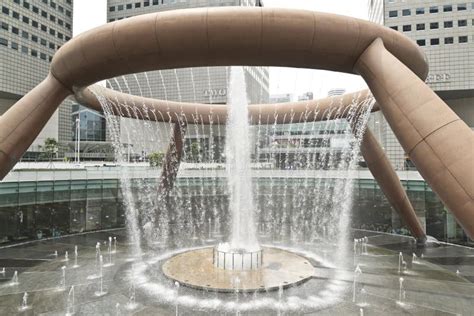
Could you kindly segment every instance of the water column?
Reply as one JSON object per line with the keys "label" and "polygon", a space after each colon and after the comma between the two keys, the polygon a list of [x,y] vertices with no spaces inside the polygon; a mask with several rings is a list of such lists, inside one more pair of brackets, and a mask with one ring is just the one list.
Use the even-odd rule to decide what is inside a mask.
{"label": "water column", "polygon": [[254,214],[255,208],[252,190],[250,141],[248,115],[248,105],[244,72],[242,67],[231,67],[229,90],[229,101],[228,118],[226,136],[226,164],[227,178],[230,196],[230,201],[229,205],[232,218],[232,227],[230,243],[230,249],[236,249],[255,250],[259,248],[256,233]]}

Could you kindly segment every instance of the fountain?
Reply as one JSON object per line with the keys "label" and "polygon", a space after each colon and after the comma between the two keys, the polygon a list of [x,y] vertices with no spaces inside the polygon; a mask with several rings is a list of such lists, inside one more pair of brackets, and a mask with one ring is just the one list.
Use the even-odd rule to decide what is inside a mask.
{"label": "fountain", "polygon": [[14,271],[14,273],[10,283],[12,285],[17,285],[19,284],[18,275],[18,271]]}
{"label": "fountain", "polygon": [[59,288],[61,290],[65,290],[66,288],[66,266],[62,266],[61,268],[62,274],[62,276]]}
{"label": "fountain", "polygon": [[405,305],[404,301],[405,297],[404,283],[404,279],[405,278],[401,277],[399,279],[399,294],[397,304],[403,306]]}
{"label": "fountain", "polygon": [[129,289],[129,298],[128,302],[125,307],[129,310],[133,310],[137,308],[136,297],[136,291],[134,282],[133,281]]}
{"label": "fountain", "polygon": [[68,294],[66,304],[66,316],[70,316],[74,315],[75,311],[75,297],[74,286],[75,285],[71,286],[69,291]]}
{"label": "fountain", "polygon": [[74,252],[74,263],[73,268],[77,268],[79,267],[78,262],[78,247],[79,246],[75,245]]}
{"label": "fountain", "polygon": [[358,264],[354,272],[353,285],[352,291],[353,293],[352,298],[352,302],[356,303],[357,291],[357,286],[358,280],[362,273],[362,272],[359,265]]}
{"label": "fountain", "polygon": [[97,297],[103,296],[108,293],[105,290],[104,292],[103,283],[103,257],[104,256],[100,255],[99,260],[99,278],[98,289],[95,293],[95,296],[99,296]]}
{"label": "fountain", "polygon": [[[225,68],[225,76],[230,78],[226,93],[228,97],[227,122],[222,121],[225,109],[215,97],[211,75],[215,71],[207,63],[216,57],[217,63],[235,62],[234,55],[247,61],[246,56],[271,56],[264,64],[310,66],[311,54],[320,46],[326,49],[324,26],[315,12],[297,12],[298,16],[308,16],[286,29],[272,27],[279,24],[278,10],[266,12],[260,8],[238,16],[245,19],[245,27],[259,35],[239,45],[239,33],[233,33],[229,57],[212,50],[224,42],[213,25],[221,16],[206,8],[205,61],[198,55],[194,56],[202,67],[163,70],[148,77],[147,71],[122,77],[121,63],[126,64],[127,72],[143,60],[121,59],[119,64],[107,59],[107,65],[117,77],[108,80],[108,86],[127,94],[134,93],[141,97],[162,97],[152,108],[146,100],[107,93],[96,87],[90,88],[101,104],[113,144],[120,177],[120,195],[124,204],[127,230],[119,251],[130,254],[130,258],[112,257],[117,251],[116,238],[109,237],[105,266],[99,241],[95,248],[95,266],[98,272],[87,279],[99,278],[96,292],[88,293],[82,285],[94,262],[93,245],[84,242],[84,260],[67,283],[77,282],[76,295],[98,303],[90,313],[110,313],[113,306],[117,315],[121,312],[119,298],[128,295],[127,310],[143,304],[153,313],[156,306],[165,313],[242,314],[298,314],[313,313],[333,307],[340,313],[354,313],[352,301],[347,271],[353,269],[352,300],[364,315],[365,298],[373,284],[362,285],[358,259],[363,259],[364,271],[382,275],[379,288],[391,287],[387,298],[369,294],[380,312],[390,306],[396,286],[387,281],[402,275],[409,279],[401,252],[398,264],[368,254],[368,238],[354,239],[353,258],[349,255],[352,236],[350,218],[361,142],[374,100],[354,93],[347,107],[336,97],[328,108],[316,102],[306,102],[306,111],[299,111],[290,105],[278,106],[265,113],[247,101],[243,68]],[[406,46],[396,32],[389,33],[365,22],[359,26],[357,19],[348,19],[345,29],[356,30],[358,42],[338,67],[354,66],[356,54],[374,35],[391,36],[385,45],[412,68],[410,56],[418,58],[416,47]],[[147,168],[145,174],[137,172],[130,157],[144,157],[153,151],[164,150],[157,143],[173,144],[165,158],[180,176],[159,178],[169,170],[167,163],[161,169]],[[182,46],[193,53],[199,44],[200,33],[196,28],[196,37],[191,40],[172,36],[160,42],[164,52],[158,59],[149,54],[154,66],[193,66],[194,59],[181,63],[168,53],[166,42],[178,38]],[[107,40],[94,37],[96,44],[113,43],[113,52],[128,58],[125,44],[140,39],[140,45],[150,43],[129,33],[125,41],[118,36],[127,30],[121,23],[135,23],[135,18],[105,26],[115,30]],[[185,30],[202,12],[193,13],[180,24],[179,13],[167,13],[141,29],[151,31],[150,25],[170,27],[165,20],[170,16]],[[211,112],[200,112],[206,105],[192,105],[192,111],[186,111],[185,105],[175,111],[176,100],[201,102],[201,90],[207,91]],[[108,53],[106,48],[98,54],[80,48],[84,57],[84,75],[93,77],[101,71],[100,67],[89,73],[86,63]],[[107,281],[123,295],[106,295],[103,285],[103,267],[114,263],[117,269],[106,270],[112,277]],[[346,55],[336,49],[322,52],[333,62]],[[253,80],[269,81],[266,73],[245,66],[247,73],[257,72]],[[67,313],[74,312],[74,286],[68,293]],[[374,232],[374,237],[383,237],[371,246],[374,250],[392,237]],[[208,79],[203,88],[201,79],[194,81],[194,71],[207,72]],[[278,46],[281,41],[270,42],[280,36],[302,41]],[[69,62],[74,66],[74,46],[67,44],[65,56],[71,56]],[[399,279],[399,303],[404,302],[403,278]],[[259,38],[265,41],[249,53],[246,48]],[[225,30],[242,29],[237,18],[236,22],[225,26]],[[183,157],[177,158],[177,143],[184,143]],[[424,67],[422,63],[415,72],[422,80]],[[104,240],[102,231],[87,240]],[[254,25],[252,16],[268,17]],[[86,47],[88,35],[77,39]],[[183,76],[191,78],[191,85],[183,84]],[[142,46],[131,50],[141,57]],[[153,96],[155,85],[160,88],[159,95]],[[225,129],[225,155],[221,155],[224,136]],[[233,44],[245,53],[233,52]],[[365,38],[364,29],[374,30]],[[161,38],[159,32],[153,32],[154,39]],[[274,30],[275,38],[265,37]],[[76,246],[74,265],[78,266]],[[284,11],[285,20],[292,11]],[[290,62],[278,56],[289,56]],[[63,61],[67,74],[69,64]],[[136,295],[144,301],[137,304]],[[66,282],[63,268],[63,287]],[[296,63],[300,59],[309,64]],[[177,100],[168,97],[173,94]]]}
{"label": "fountain", "polygon": [[22,301],[20,307],[17,309],[21,312],[22,312],[30,308],[30,306],[28,306],[28,293],[26,292],[24,292],[22,299]]}
{"label": "fountain", "polygon": [[[248,115],[248,105],[244,72],[242,67],[232,67],[230,73],[228,104],[229,108],[226,137],[226,170],[229,195],[229,211],[231,215],[231,229],[229,240],[209,248],[203,248],[182,253],[174,256],[164,264],[162,268],[165,275],[176,282],[187,286],[220,292],[235,291],[234,281],[236,277],[244,284],[237,290],[244,292],[249,292],[275,290],[302,283],[312,277],[313,269],[305,258],[294,253],[275,248],[260,247],[256,234],[255,208],[252,184],[250,141]],[[247,273],[253,271],[268,275],[263,281]],[[213,230],[211,219],[208,219],[208,232],[209,238],[206,242],[214,241],[211,235]],[[227,274],[217,274],[219,270],[228,270],[234,272]],[[198,271],[210,271],[206,276]]]}
{"label": "fountain", "polygon": [[65,262],[69,261],[68,252],[67,250],[65,253],[64,260]]}
{"label": "fountain", "polygon": [[6,271],[4,266],[0,272],[0,275],[1,273],[4,277],[5,275]]}

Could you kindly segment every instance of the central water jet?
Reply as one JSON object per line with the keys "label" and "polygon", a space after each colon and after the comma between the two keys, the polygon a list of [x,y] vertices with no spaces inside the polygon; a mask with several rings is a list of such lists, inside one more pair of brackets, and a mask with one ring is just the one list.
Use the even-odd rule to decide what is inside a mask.
{"label": "central water jet", "polygon": [[251,161],[250,136],[250,126],[248,120],[248,105],[244,69],[240,67],[231,67],[229,84],[228,115],[226,133],[226,163],[227,181],[229,192],[229,207],[232,218],[230,242],[220,244],[215,247],[213,254],[213,265],[219,268],[234,270],[247,270],[260,268],[262,264],[262,250],[257,240],[254,213],[255,209],[252,188]]}

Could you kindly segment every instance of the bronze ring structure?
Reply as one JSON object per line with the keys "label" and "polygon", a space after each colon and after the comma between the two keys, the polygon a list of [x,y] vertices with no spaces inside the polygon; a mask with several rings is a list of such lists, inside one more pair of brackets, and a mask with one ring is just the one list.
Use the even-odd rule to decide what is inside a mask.
{"label": "bronze ring structure", "polygon": [[[423,177],[455,217],[470,237],[474,239],[474,179],[472,172],[474,157],[474,137],[471,130],[424,82],[428,72],[428,65],[420,48],[412,41],[396,31],[365,21],[342,16],[308,11],[268,8],[226,7],[228,8],[190,9],[147,14],[107,24],[77,36],[62,47],[55,55],[47,78],[10,108],[0,119],[0,178],[4,177],[29,147],[61,102],[68,96],[100,80],[135,72],[188,67],[241,65],[256,66],[279,66],[320,69],[359,74],[365,79],[379,106],[401,144]],[[402,208],[407,207],[406,194],[399,191],[401,186],[390,164],[372,136],[364,136],[362,150],[371,170],[385,193],[395,190],[391,202]],[[254,117],[261,113],[292,110],[284,104],[254,106],[249,113]],[[181,115],[198,110],[201,114],[210,111],[213,105],[179,106]],[[413,214],[409,214],[405,213],[405,220],[417,221]],[[415,235],[422,235],[413,224],[410,228]]]}

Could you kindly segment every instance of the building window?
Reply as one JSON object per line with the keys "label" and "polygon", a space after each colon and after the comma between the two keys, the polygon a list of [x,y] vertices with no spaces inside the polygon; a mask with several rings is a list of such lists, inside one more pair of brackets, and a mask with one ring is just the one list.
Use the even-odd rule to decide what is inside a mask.
{"label": "building window", "polygon": [[425,30],[425,24],[423,23],[419,24],[416,24],[416,30]]}
{"label": "building window", "polygon": [[124,8],[124,6],[122,5],[118,5],[117,8],[118,11],[122,11]]}
{"label": "building window", "polygon": [[425,13],[425,9],[423,8],[416,8],[416,15],[420,15]]}
{"label": "building window", "polygon": [[426,44],[426,40],[422,39],[420,40],[418,40],[416,41],[419,46],[425,46]]}
{"label": "building window", "polygon": [[466,3],[461,3],[463,4],[458,4],[457,6],[457,10],[459,11],[463,11],[467,10],[467,6]]}
{"label": "building window", "polygon": [[56,36],[54,35],[56,35],[56,31],[54,29],[50,29],[49,31],[50,35]]}
{"label": "building window", "polygon": [[58,38],[62,40],[63,38],[64,40],[64,35],[62,33],[58,32],[57,35]]}
{"label": "building window", "polygon": [[19,20],[20,18],[20,14],[18,12],[12,11],[12,17]]}
{"label": "building window", "polygon": [[12,26],[12,31],[11,29],[12,33],[13,33],[18,35],[19,33],[19,29],[15,27]]}
{"label": "building window", "polygon": [[1,22],[1,29],[8,31],[9,29],[9,25],[7,23],[3,22]]}
{"label": "building window", "polygon": [[42,0],[43,3],[48,4],[48,0]]}
{"label": "building window", "polygon": [[18,50],[18,43],[14,42],[11,42],[11,48],[15,50]]}
{"label": "building window", "polygon": [[55,4],[52,0],[50,3],[50,6],[54,9],[56,9],[56,2]]}
{"label": "building window", "polygon": [[42,45],[46,47],[47,45],[47,41],[46,40],[42,38],[40,42],[41,44]]}
{"label": "building window", "polygon": [[54,50],[55,48],[55,44],[51,42],[49,44],[49,48]]}
{"label": "building window", "polygon": [[42,10],[41,12],[41,16],[47,18],[48,15],[46,11]]}
{"label": "building window", "polygon": [[19,4],[20,4],[20,0],[13,0],[14,3]]}
{"label": "building window", "polygon": [[110,8],[109,6],[109,12],[114,12],[115,10],[115,6],[111,6]]}
{"label": "building window", "polygon": [[37,43],[38,41],[38,37],[34,35],[32,35],[31,38],[32,41]]}
{"label": "building window", "polygon": [[396,31],[398,31],[398,26],[390,26],[390,28]]}
{"label": "building window", "polygon": [[411,10],[409,9],[403,9],[402,11],[402,15],[405,16],[410,16],[411,14]]}
{"label": "building window", "polygon": [[65,41],[69,41],[71,38],[69,36],[65,36]]}
{"label": "building window", "polygon": [[3,38],[0,37],[0,45],[7,47],[8,46],[8,42],[7,39]]}
{"label": "building window", "polygon": [[33,20],[32,21],[31,25],[36,28],[40,27],[39,26],[38,22]]}
{"label": "building window", "polygon": [[71,25],[68,23],[66,23],[66,28],[69,30],[71,30]]}
{"label": "building window", "polygon": [[47,58],[46,54],[42,53],[40,53],[40,57],[42,60],[46,60]]}
{"label": "building window", "polygon": [[144,1],[144,7],[148,7],[150,4],[150,2],[148,1]]}
{"label": "building window", "polygon": [[9,9],[6,7],[2,6],[2,13],[7,14],[5,15],[9,15]]}
{"label": "building window", "polygon": [[66,11],[66,15],[67,17],[71,17],[71,11],[67,10]]}
{"label": "building window", "polygon": [[404,25],[403,27],[403,31],[406,32],[412,31],[411,30],[411,25]]}
{"label": "building window", "polygon": [[50,15],[50,21],[55,22],[56,22],[56,17],[54,15]]}
{"label": "building window", "polygon": [[27,9],[30,9],[30,4],[28,2],[24,1],[23,3],[23,7]]}
{"label": "building window", "polygon": [[58,20],[58,24],[61,26],[65,25],[64,24],[63,20],[59,19]]}
{"label": "building window", "polygon": [[437,6],[431,6],[429,10],[430,13],[438,13],[438,11],[439,11]]}
{"label": "building window", "polygon": [[439,27],[439,23],[437,22],[433,22],[431,23],[430,24],[430,29],[438,29]]}
{"label": "building window", "polygon": [[61,13],[64,13],[64,8],[63,7],[59,5],[58,7],[58,11]]}
{"label": "building window", "polygon": [[153,0],[152,4],[154,5],[158,5],[159,4],[159,0]]}
{"label": "building window", "polygon": [[39,8],[35,6],[33,6],[32,11],[37,14],[39,13]]}
{"label": "building window", "polygon": [[28,32],[24,31],[22,31],[22,35],[21,36],[26,39],[30,38],[29,37],[29,36]]}
{"label": "building window", "polygon": [[141,7],[141,3],[137,2],[136,4],[135,2],[135,8],[140,8]]}
{"label": "building window", "polygon": [[131,3],[126,5],[126,9],[132,9],[132,4]]}
{"label": "building window", "polygon": [[28,54],[28,47],[22,46],[21,48],[21,52],[25,54]]}
{"label": "building window", "polygon": [[116,20],[114,19],[109,19],[109,22],[114,22]]}
{"label": "building window", "polygon": [[47,27],[45,25],[41,24],[41,31],[46,32],[47,32]]}
{"label": "building window", "polygon": [[22,19],[23,22],[27,24],[29,24],[29,18],[25,16],[23,16]]}
{"label": "building window", "polygon": [[468,41],[468,36],[459,36],[459,43],[467,43]]}
{"label": "building window", "polygon": [[458,27],[463,27],[467,26],[467,20],[458,20]]}
{"label": "building window", "polygon": [[439,45],[439,40],[438,38],[434,38],[430,40],[430,44],[433,45]]}
{"label": "building window", "polygon": [[447,37],[445,38],[444,39],[444,44],[453,44],[454,42],[454,38],[452,37]]}
{"label": "building window", "polygon": [[443,8],[443,12],[452,12],[453,10],[452,5],[444,5]]}
{"label": "building window", "polygon": [[389,11],[389,17],[397,17],[398,15],[398,11],[394,10],[395,11]]}
{"label": "building window", "polygon": [[453,26],[453,21],[445,21],[444,24],[444,28],[452,28]]}
{"label": "building window", "polygon": [[32,49],[31,52],[31,56],[36,57],[38,56],[38,52],[37,51]]}

